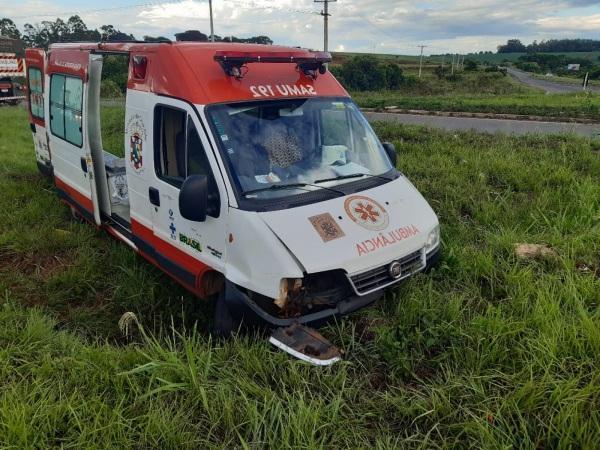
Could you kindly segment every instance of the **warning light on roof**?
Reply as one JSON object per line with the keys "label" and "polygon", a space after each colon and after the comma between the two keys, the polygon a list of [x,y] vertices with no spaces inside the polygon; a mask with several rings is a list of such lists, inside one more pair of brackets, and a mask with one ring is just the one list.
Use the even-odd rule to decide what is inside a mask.
{"label": "warning light on roof", "polygon": [[332,60],[330,53],[326,52],[312,52],[308,51],[296,52],[252,52],[230,51],[216,51],[213,59],[218,62],[227,74],[241,80],[247,71],[241,68],[247,68],[247,63],[295,63],[297,67],[306,75],[314,79],[317,77],[317,73],[324,74],[328,68],[324,65]]}
{"label": "warning light on roof", "polygon": [[133,58],[133,78],[140,80],[145,79],[146,75],[147,65],[148,61],[146,56],[136,55]]}

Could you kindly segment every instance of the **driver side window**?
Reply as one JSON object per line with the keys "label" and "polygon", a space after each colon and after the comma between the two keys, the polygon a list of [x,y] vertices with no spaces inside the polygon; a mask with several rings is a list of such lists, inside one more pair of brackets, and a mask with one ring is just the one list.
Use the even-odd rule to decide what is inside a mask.
{"label": "driver side window", "polygon": [[184,110],[162,105],[158,105],[155,110],[155,168],[157,176],[164,181],[180,188],[187,176],[194,174],[203,174],[209,176],[209,184],[212,174],[206,154],[198,133],[191,117]]}

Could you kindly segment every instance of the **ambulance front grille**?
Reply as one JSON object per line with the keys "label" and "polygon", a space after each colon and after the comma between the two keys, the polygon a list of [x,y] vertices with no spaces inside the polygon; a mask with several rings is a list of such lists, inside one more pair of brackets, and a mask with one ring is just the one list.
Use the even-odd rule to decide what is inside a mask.
{"label": "ambulance front grille", "polygon": [[359,295],[364,295],[393,284],[410,276],[424,269],[425,265],[425,260],[422,248],[398,260],[401,266],[401,276],[398,278],[392,278],[389,273],[389,268],[393,261],[384,265],[375,268],[356,275],[350,276],[349,279],[355,291]]}

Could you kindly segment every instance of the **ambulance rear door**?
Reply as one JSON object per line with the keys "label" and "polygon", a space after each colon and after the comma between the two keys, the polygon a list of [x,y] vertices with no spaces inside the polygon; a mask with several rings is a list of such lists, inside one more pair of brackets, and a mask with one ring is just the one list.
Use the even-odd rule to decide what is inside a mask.
{"label": "ambulance rear door", "polygon": [[48,132],[55,182],[60,196],[90,222],[101,225],[100,212],[93,159],[90,147],[90,136],[88,130],[88,121],[97,119],[89,116],[88,106],[90,90],[88,80],[89,76],[90,52],[77,49],[59,49],[50,49],[47,64],[46,92],[48,92],[45,112],[48,119]]}
{"label": "ambulance rear door", "polygon": [[45,82],[45,67],[46,55],[43,49],[28,48],[26,51],[26,77],[28,101],[27,101],[30,125],[32,133],[37,163],[40,171],[45,174],[51,176],[52,170],[51,155],[48,143],[46,124],[44,88]]}

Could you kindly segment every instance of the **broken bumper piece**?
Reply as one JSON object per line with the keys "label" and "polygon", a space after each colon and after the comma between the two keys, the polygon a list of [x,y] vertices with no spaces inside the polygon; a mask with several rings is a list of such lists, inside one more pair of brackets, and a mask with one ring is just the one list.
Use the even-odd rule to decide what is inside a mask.
{"label": "broken bumper piece", "polygon": [[294,323],[288,327],[275,329],[268,341],[285,352],[301,360],[320,366],[327,366],[333,364],[341,359],[341,353],[339,349],[332,344],[316,330]]}

